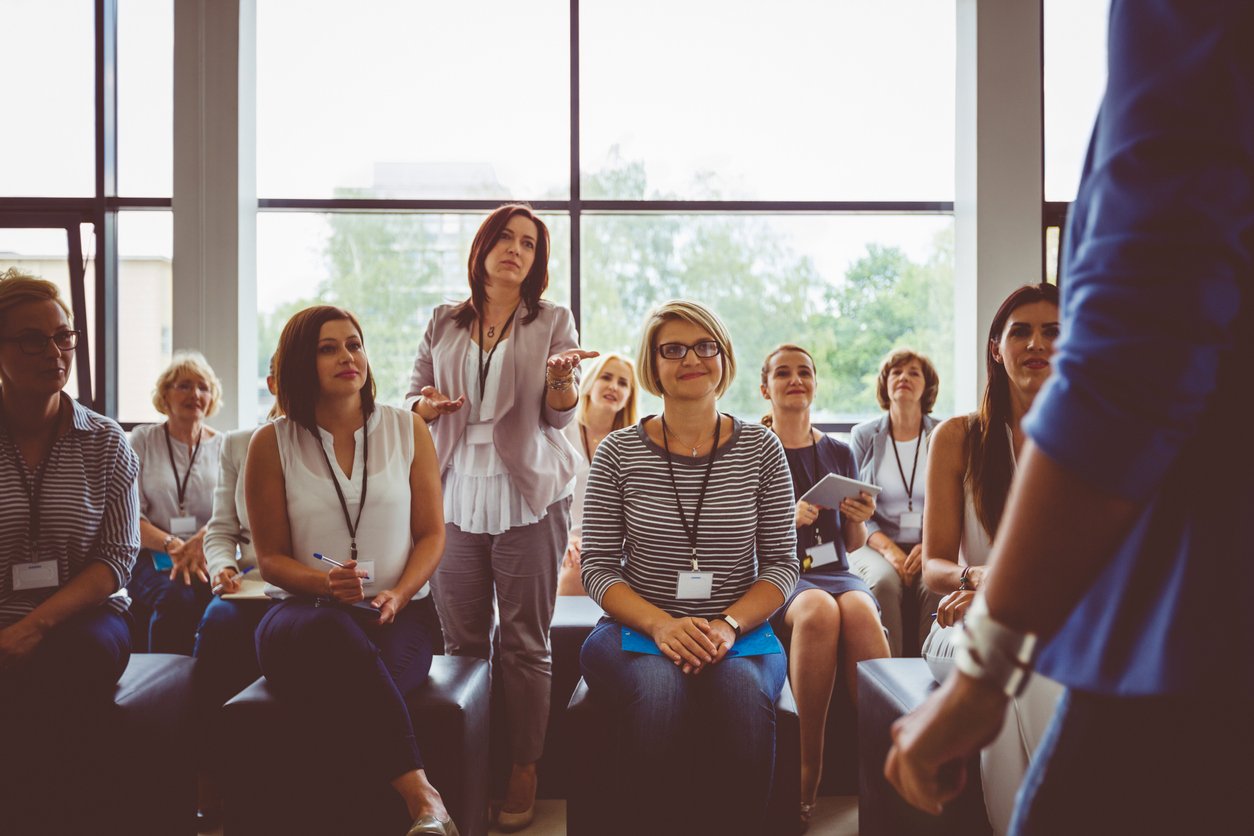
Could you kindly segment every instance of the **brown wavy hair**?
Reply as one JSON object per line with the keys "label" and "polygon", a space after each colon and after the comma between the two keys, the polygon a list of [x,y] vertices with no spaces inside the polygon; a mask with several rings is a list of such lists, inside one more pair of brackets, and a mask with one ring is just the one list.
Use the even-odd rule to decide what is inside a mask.
{"label": "brown wavy hair", "polygon": [[1054,284],[1042,283],[1020,287],[1009,295],[997,311],[990,326],[986,348],[987,381],[979,411],[968,417],[966,444],[966,480],[972,492],[976,514],[990,538],[994,537],[1003,513],[1013,475],[1012,450],[1005,436],[1005,426],[1009,424],[1011,416],[1009,376],[1004,366],[995,359],[993,349],[999,342],[1006,324],[1014,311],[1025,305],[1043,301],[1059,306],[1059,290]]}
{"label": "brown wavy hair", "polygon": [[925,415],[930,414],[935,404],[939,390],[939,376],[930,360],[925,356],[907,348],[893,350],[883,361],[877,378],[876,391],[877,400],[882,409],[887,410],[891,407],[888,389],[888,378],[891,370],[914,361],[919,363],[926,385],[920,399],[920,410]]}
{"label": "brown wavy hair", "polygon": [[[282,413],[316,434],[315,410],[320,391],[316,365],[320,328],[327,322],[346,319],[353,325],[365,346],[364,332],[357,318],[348,310],[335,306],[321,305],[307,308],[293,315],[284,326],[275,354],[276,402]],[[368,418],[374,412],[376,387],[371,366],[368,362],[365,382],[361,390],[363,413]]]}
{"label": "brown wavy hair", "polygon": [[522,302],[527,312],[521,321],[528,324],[538,316],[540,309],[540,297],[547,288],[549,280],[548,266],[550,247],[549,229],[528,204],[515,203],[503,205],[492,211],[480,226],[473,240],[468,259],[468,279],[471,295],[454,309],[453,318],[458,327],[468,328],[478,315],[484,311],[486,303],[486,258],[497,242],[501,233],[513,217],[522,216],[532,221],[537,227],[536,251],[531,269],[524,279],[520,290]]}
{"label": "brown wavy hair", "polygon": [[[809,360],[817,378],[817,368],[813,358],[809,351],[802,347],[794,344],[780,344],[771,350],[767,355],[761,368],[761,383],[763,387],[767,386],[770,370],[770,365],[773,358],[778,354],[785,351],[796,351],[806,355]],[[769,429],[773,424],[773,413],[769,411],[761,418],[761,423]]]}

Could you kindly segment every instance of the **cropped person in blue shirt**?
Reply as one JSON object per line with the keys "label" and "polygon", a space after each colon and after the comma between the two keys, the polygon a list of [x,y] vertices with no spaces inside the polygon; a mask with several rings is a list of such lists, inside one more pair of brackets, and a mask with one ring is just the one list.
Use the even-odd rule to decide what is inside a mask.
{"label": "cropped person in blue shirt", "polygon": [[1249,824],[1248,789],[1254,779],[1254,616],[1248,522],[1254,503],[1250,362],[1254,346],[1254,5],[1236,0],[1113,0],[1111,11],[1108,85],[1069,222],[1064,267],[1063,338],[1057,346],[1053,374],[1024,423],[1028,437],[993,551],[987,583],[968,611],[957,671],[917,712],[899,723],[885,771],[908,800],[923,809],[937,810],[962,788],[962,760],[996,733],[1010,692],[1017,691],[1034,664],[1068,688],[1020,791],[1012,833],[1231,833]]}

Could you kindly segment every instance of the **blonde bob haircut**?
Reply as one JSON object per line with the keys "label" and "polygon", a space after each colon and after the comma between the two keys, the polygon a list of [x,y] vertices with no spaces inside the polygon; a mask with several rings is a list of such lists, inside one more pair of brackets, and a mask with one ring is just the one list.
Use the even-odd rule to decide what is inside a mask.
{"label": "blonde bob haircut", "polygon": [[626,402],[615,414],[611,429],[615,430],[634,425],[638,419],[637,392],[638,384],[635,373],[635,366],[629,358],[619,352],[609,352],[600,355],[592,360],[588,365],[582,376],[582,385],[575,418],[576,422],[582,425],[586,424],[586,418],[591,398],[592,384],[600,375],[606,364],[612,360],[620,362],[627,368],[630,388]]}
{"label": "blonde bob haircut", "polygon": [[687,322],[708,332],[719,346],[722,356],[722,377],[716,387],[716,397],[721,397],[727,390],[735,378],[736,364],[732,341],[724,324],[714,312],[699,303],[686,300],[671,300],[656,307],[651,311],[646,321],[637,360],[637,377],[642,389],[661,398],[664,394],[657,371],[656,334],[663,325],[670,321],[678,320]]}
{"label": "blonde bob haircut", "polygon": [[155,408],[160,414],[169,415],[165,397],[168,391],[181,377],[190,376],[199,377],[207,382],[210,388],[210,402],[205,416],[213,416],[222,404],[222,391],[219,379],[202,354],[192,350],[177,350],[173,355],[170,363],[157,379],[152,395],[152,402]]}
{"label": "blonde bob haircut", "polygon": [[73,313],[64,300],[55,284],[22,271],[15,267],[11,267],[0,273],[0,320],[9,309],[28,302],[53,301],[61,308],[70,323],[73,324]]}

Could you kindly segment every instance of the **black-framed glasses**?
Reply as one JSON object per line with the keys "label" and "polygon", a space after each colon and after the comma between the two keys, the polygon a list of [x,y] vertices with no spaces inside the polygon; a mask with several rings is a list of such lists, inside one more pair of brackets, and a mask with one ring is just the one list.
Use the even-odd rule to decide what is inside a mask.
{"label": "black-framed glasses", "polygon": [[16,342],[23,353],[29,355],[37,355],[44,352],[49,342],[53,342],[60,351],[67,352],[76,348],[81,332],[77,330],[64,330],[50,336],[33,331],[25,332],[15,337],[0,337],[1,342]]}
{"label": "black-framed glasses", "polygon": [[664,359],[673,360],[683,360],[687,355],[689,351],[694,351],[699,358],[708,359],[721,354],[721,349],[717,341],[711,340],[703,340],[691,345],[687,345],[680,343],[667,343],[657,346],[656,350]]}

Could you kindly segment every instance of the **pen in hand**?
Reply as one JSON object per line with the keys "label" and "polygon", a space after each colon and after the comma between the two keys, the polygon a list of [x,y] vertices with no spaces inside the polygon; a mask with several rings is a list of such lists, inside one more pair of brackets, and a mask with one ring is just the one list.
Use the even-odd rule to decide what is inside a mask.
{"label": "pen in hand", "polygon": [[[345,568],[344,564],[334,559],[325,556],[320,553],[313,553],[313,557],[320,560],[328,563],[338,568]],[[363,580],[370,580],[369,574],[365,574],[367,575],[361,576]]]}
{"label": "pen in hand", "polygon": [[252,571],[256,567],[249,567],[238,573],[230,579],[214,586],[211,591],[212,594],[216,595],[220,594],[227,584],[233,579],[238,580]]}

